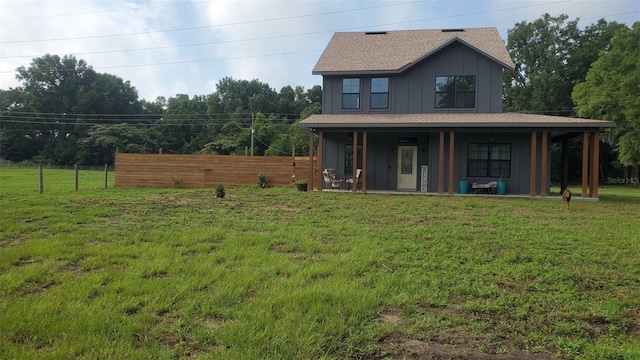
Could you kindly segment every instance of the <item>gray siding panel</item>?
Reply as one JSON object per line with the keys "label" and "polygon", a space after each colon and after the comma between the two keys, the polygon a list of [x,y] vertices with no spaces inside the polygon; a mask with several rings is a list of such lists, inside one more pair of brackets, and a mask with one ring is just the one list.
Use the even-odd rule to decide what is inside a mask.
{"label": "gray siding panel", "polygon": [[491,106],[488,112],[502,112],[502,99],[503,75],[503,70],[498,64],[492,63],[491,66],[491,74],[489,78],[490,82],[490,93],[497,93],[501,95],[498,97],[493,96],[491,99]]}
{"label": "gray siding panel", "polygon": [[[439,131],[433,132],[409,133],[396,133],[368,132],[367,175],[367,188],[371,190],[396,190],[397,150],[399,137],[417,137],[418,159],[418,172],[416,188],[420,190],[420,172],[423,165],[428,165],[428,186],[427,191],[435,193],[438,189]],[[468,178],[466,170],[468,143],[482,143],[490,142],[489,137],[493,143],[510,143],[512,152],[511,171],[510,177],[504,179],[507,183],[507,194],[529,194],[531,132],[501,132],[497,131],[483,133],[461,132],[455,132],[454,192],[459,192],[458,180],[464,177],[473,182],[484,183],[498,179],[492,178]],[[348,142],[346,133],[324,133],[323,160],[322,168],[333,168],[340,174],[344,173],[345,144]],[[448,192],[449,140],[449,132],[446,130],[444,149],[444,191]],[[541,136],[538,132],[537,141],[537,159],[536,173],[540,175],[542,159]],[[547,174],[547,184],[550,184],[550,153],[550,141],[548,145]],[[536,183],[536,193],[540,193],[540,183]]]}
{"label": "gray siding panel", "polygon": [[[376,75],[377,76],[388,76],[390,80],[389,109],[370,109],[370,75],[339,76],[324,76],[323,81],[324,90],[323,113],[328,114],[353,113],[377,113],[381,112],[402,113],[431,113],[444,111],[469,112],[500,112],[502,99],[502,67],[483,55],[468,47],[459,43],[452,44],[400,74]],[[476,108],[470,109],[435,109],[435,77],[447,75],[476,75]],[[361,79],[360,110],[342,110],[342,81],[343,77],[357,77]]]}

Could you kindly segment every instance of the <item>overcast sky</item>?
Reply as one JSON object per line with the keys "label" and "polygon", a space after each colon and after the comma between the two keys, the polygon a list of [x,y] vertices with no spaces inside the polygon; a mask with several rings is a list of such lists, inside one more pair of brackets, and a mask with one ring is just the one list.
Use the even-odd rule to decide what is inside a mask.
{"label": "overcast sky", "polygon": [[152,101],[158,96],[172,97],[177,94],[204,95],[217,91],[215,85],[224,77],[245,80],[258,79],[278,91],[285,85],[310,87],[321,84],[321,76],[312,76],[311,71],[334,32],[353,31],[428,29],[472,27],[497,27],[505,41],[508,30],[517,22],[534,20],[546,12],[552,15],[567,14],[572,19],[579,18],[581,28],[602,18],[630,25],[640,20],[640,0],[546,0],[542,1],[498,0],[471,1],[467,0],[382,1],[328,0],[277,1],[263,0],[157,0],[139,1],[110,0],[90,1],[68,0],[0,0],[0,89],[18,86],[15,69],[46,53],[62,55],[73,54],[78,59],[85,59],[97,72],[115,74],[136,87],[140,97]]}

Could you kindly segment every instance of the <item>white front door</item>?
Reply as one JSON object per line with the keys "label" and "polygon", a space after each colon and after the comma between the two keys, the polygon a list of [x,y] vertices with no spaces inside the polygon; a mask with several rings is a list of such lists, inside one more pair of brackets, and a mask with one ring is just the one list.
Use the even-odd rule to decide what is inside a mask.
{"label": "white front door", "polygon": [[403,190],[416,191],[417,175],[417,146],[399,146],[398,149],[397,186],[397,190]]}

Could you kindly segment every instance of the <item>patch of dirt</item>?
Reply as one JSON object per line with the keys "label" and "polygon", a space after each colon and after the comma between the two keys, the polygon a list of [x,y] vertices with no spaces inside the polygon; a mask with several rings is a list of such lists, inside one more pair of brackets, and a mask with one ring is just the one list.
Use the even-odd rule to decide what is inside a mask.
{"label": "patch of dirt", "polygon": [[[165,309],[157,312],[156,317],[166,330],[162,332],[156,340],[159,344],[168,348],[174,353],[174,358],[186,359],[194,357],[200,357],[208,351],[209,346],[191,338],[191,334],[180,327],[180,321],[178,317],[172,315],[170,311]],[[204,323],[205,325],[216,328],[222,325],[222,321],[214,317],[206,317]]]}
{"label": "patch of dirt", "polygon": [[532,353],[521,351],[510,354],[490,354],[484,353],[478,350],[479,345],[476,341],[454,340],[447,343],[435,341],[425,341],[414,339],[401,337],[397,335],[383,340],[380,344],[380,357],[375,356],[366,358],[371,360],[380,358],[391,359],[418,360],[529,360],[556,360],[557,358],[551,354],[545,353]]}
{"label": "patch of dirt", "polygon": [[6,239],[5,241],[0,244],[0,248],[8,248],[18,244],[20,242],[24,240],[24,237],[20,238],[14,237],[12,238]]}
{"label": "patch of dirt", "polygon": [[163,271],[154,271],[150,273],[143,276],[143,278],[149,280],[149,279],[158,278],[164,278],[169,276],[169,274],[167,271],[161,270]]}
{"label": "patch of dirt", "polygon": [[82,267],[79,264],[75,263],[71,263],[62,268],[64,269],[62,270],[68,271],[75,275],[79,275],[85,272]]}
{"label": "patch of dirt", "polygon": [[294,246],[287,244],[279,243],[281,244],[276,244],[272,245],[269,247],[269,251],[271,251],[284,254],[288,254],[303,253],[304,251],[299,247],[294,245]]}
{"label": "patch of dirt", "polygon": [[[398,333],[392,334],[379,342],[374,351],[368,356],[364,356],[365,360],[390,359],[417,360],[494,360],[558,360],[552,353],[533,353],[520,350],[525,345],[514,338],[504,338],[499,347],[494,343],[486,343],[479,339],[465,337],[461,334],[454,332],[446,334],[434,334],[425,338],[416,338]],[[441,306],[424,304],[421,306],[423,311],[447,317],[460,315],[464,311],[455,306]],[[379,313],[380,320],[386,323],[397,325],[402,325],[405,321],[402,313],[399,309],[391,308]]]}
{"label": "patch of dirt", "polygon": [[317,273],[311,275],[311,280],[317,281],[318,280],[327,279],[333,277],[333,274],[331,273]]}
{"label": "patch of dirt", "polygon": [[398,309],[393,308],[384,311],[379,314],[379,317],[381,321],[394,325],[401,325],[404,321],[402,314]]}
{"label": "patch of dirt", "polygon": [[30,265],[35,263],[35,260],[31,259],[21,259],[16,262],[12,264],[15,266],[19,266],[17,267],[24,266]]}
{"label": "patch of dirt", "polygon": [[127,315],[132,316],[138,313],[144,308],[144,304],[142,303],[138,303],[134,306],[127,306],[129,307],[125,308],[124,313]]}
{"label": "patch of dirt", "polygon": [[58,285],[58,283],[54,281],[48,281],[46,282],[41,282],[35,283],[25,284],[25,288],[22,292],[23,295],[32,294],[37,294],[46,292],[51,288],[56,285]]}

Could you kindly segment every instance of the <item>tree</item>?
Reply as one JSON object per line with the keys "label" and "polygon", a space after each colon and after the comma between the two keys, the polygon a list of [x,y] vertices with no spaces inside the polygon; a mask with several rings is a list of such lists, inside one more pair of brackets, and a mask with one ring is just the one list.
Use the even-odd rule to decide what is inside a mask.
{"label": "tree", "polygon": [[20,89],[10,89],[8,90],[0,90],[0,157],[15,162],[19,162],[37,155],[40,149],[43,148],[45,143],[39,135],[40,131],[30,108],[24,100],[23,93]]}
{"label": "tree", "polygon": [[[86,136],[90,126],[98,124],[112,124],[114,120],[121,121],[123,115],[127,115],[130,120],[136,120],[128,115],[141,113],[142,109],[136,89],[129,83],[114,75],[97,73],[84,61],[69,55],[63,57],[47,54],[38,58],[34,58],[28,67],[22,66],[17,69],[17,78],[22,84],[17,90],[21,95],[14,98],[13,108],[23,108],[21,112],[3,106],[3,111],[11,113],[14,119],[21,119],[21,123],[16,123],[10,136],[20,139],[13,144],[13,150],[19,149],[21,144],[29,143],[31,152],[16,151],[13,158],[23,160],[35,157],[40,161],[68,164],[78,161],[78,139]],[[8,137],[8,130],[3,130],[3,137]],[[6,129],[5,121],[2,128]]]}
{"label": "tree", "polygon": [[603,19],[581,31],[577,28],[578,19],[568,21],[568,16],[563,14],[555,17],[546,14],[530,23],[524,22],[517,23],[508,33],[507,48],[515,64],[515,72],[508,71],[504,72],[504,110],[509,111],[530,112],[557,115],[571,115],[574,107],[571,95],[574,86],[584,80],[592,62],[596,60],[599,51],[606,49],[615,31],[625,26],[614,22],[608,23]]}
{"label": "tree", "polygon": [[[546,14],[530,23],[524,22],[517,23],[508,33],[507,47],[515,64],[515,71],[504,71],[504,98],[503,107],[505,111],[528,112],[552,115],[574,116],[574,105],[571,93],[575,85],[584,81],[591,65],[597,58],[599,52],[608,49],[614,33],[625,25],[612,22],[608,23],[602,19],[596,23],[587,26],[581,31],[577,26],[578,19],[569,21],[567,15],[552,16]],[[570,159],[575,159],[574,154],[581,154],[581,141],[575,137],[569,143]],[[569,179],[580,179],[580,168],[569,168]],[[559,164],[559,147],[555,142],[552,146],[552,157]],[[601,147],[605,158],[610,158],[609,147]],[[554,173],[551,178],[559,178],[560,174]],[[552,171],[557,171],[559,167],[552,166]],[[601,161],[601,166],[605,167],[609,165]],[[570,160],[570,164],[577,163]]]}
{"label": "tree", "polygon": [[92,126],[87,137],[85,137],[79,140],[79,153],[78,158],[81,163],[96,164],[113,163],[113,157],[117,148],[120,152],[137,153],[154,152],[157,147],[159,135],[156,131],[145,126],[122,123],[121,124],[99,125]]}
{"label": "tree", "polygon": [[175,97],[169,98],[163,118],[157,124],[163,135],[162,146],[164,151],[176,153],[195,153],[202,149],[203,146],[210,141],[209,118],[207,114],[207,104],[205,96],[194,96],[190,99],[188,95],[184,94],[179,94]]}
{"label": "tree", "polygon": [[640,160],[640,22],[636,22],[632,28],[620,29],[613,38],[609,49],[601,52],[598,58],[593,64],[587,75],[586,80],[576,86],[572,94],[578,116],[589,118],[615,121],[617,125],[610,139],[613,143],[617,138],[618,142],[619,162],[627,166],[640,166]]}

